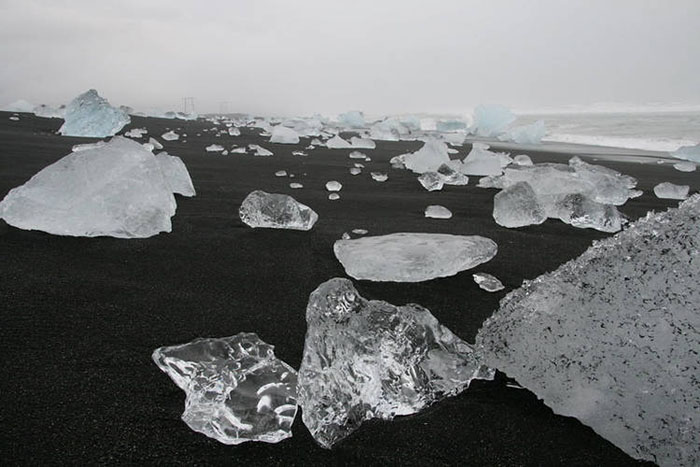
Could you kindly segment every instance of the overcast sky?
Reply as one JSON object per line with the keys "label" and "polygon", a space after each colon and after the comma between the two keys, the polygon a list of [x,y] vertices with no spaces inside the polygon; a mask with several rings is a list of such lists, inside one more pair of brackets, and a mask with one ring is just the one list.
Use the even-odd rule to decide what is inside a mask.
{"label": "overcast sky", "polygon": [[193,95],[198,112],[218,112],[222,101],[230,101],[229,110],[265,114],[333,113],[355,108],[372,113],[431,112],[462,112],[480,103],[499,103],[517,108],[535,108],[604,102],[700,104],[700,0],[485,0],[477,1],[455,0],[350,0],[211,0],[0,0],[0,105],[22,98],[34,103],[64,103],[89,88],[95,88],[114,105],[181,110],[181,97]]}

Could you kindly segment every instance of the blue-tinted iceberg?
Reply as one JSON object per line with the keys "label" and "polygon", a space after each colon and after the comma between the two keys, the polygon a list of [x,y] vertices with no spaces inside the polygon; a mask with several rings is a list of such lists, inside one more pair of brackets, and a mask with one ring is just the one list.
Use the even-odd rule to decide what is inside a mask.
{"label": "blue-tinted iceberg", "polygon": [[539,144],[546,133],[546,128],[543,120],[539,120],[531,124],[515,127],[511,129],[499,138],[504,141],[511,141],[520,144]]}
{"label": "blue-tinted iceberg", "polygon": [[94,88],[90,90],[78,96],[69,103],[66,109],[64,123],[59,130],[60,135],[69,136],[94,137],[100,138],[114,135],[130,122],[130,116],[122,110],[111,106],[108,101],[100,96]]}
{"label": "blue-tinted iceberg", "polygon": [[671,153],[671,157],[672,156],[679,159],[683,159],[695,162],[700,164],[700,143],[693,146],[684,146],[675,151]]}
{"label": "blue-tinted iceberg", "polygon": [[504,132],[509,125],[516,119],[515,115],[506,107],[498,105],[479,105],[474,111],[474,119],[471,132],[484,137],[495,137]]}
{"label": "blue-tinted iceberg", "polygon": [[364,116],[362,112],[358,111],[349,111],[338,116],[338,121],[340,125],[349,128],[353,128],[355,129],[360,128],[364,128],[366,125]]}

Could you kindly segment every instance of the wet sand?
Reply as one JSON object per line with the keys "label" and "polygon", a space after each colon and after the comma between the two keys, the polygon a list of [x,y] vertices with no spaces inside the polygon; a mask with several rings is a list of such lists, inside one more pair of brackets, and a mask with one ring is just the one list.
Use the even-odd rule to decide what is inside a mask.
{"label": "wet sand", "polygon": [[[595,240],[609,234],[574,228],[552,219],[541,225],[518,229],[503,229],[491,219],[494,190],[477,188],[475,176],[467,187],[447,187],[441,192],[425,192],[411,172],[389,169],[389,158],[419,148],[420,142],[377,142],[377,150],[362,150],[372,158],[360,176],[349,175],[349,150],[314,149],[307,158],[290,154],[308,144],[307,138],[299,145],[270,144],[254,130],[244,128],[242,137],[219,137],[202,132],[211,122],[134,118],[130,127],[145,127],[187,165],[198,194],[192,199],[179,197],[172,233],[146,239],[72,238],[16,229],[0,222],[0,343],[5,373],[0,386],[0,457],[8,464],[115,463],[285,465],[373,464],[397,465],[632,465],[638,463],[574,419],[556,416],[530,392],[508,386],[509,380],[500,373],[494,382],[475,382],[468,390],[421,413],[389,422],[370,421],[330,451],[316,446],[298,415],[291,438],[275,445],[260,443],[226,446],[190,430],[180,419],[185,395],[149,359],[155,347],[187,342],[198,336],[227,336],[243,331],[255,332],[275,348],[276,355],[297,368],[301,362],[305,330],[304,312],[309,293],[322,282],[345,273],[332,253],[332,243],[347,231],[362,227],[374,235],[403,231],[485,235],[499,244],[499,254],[487,264],[452,277],[415,284],[355,282],[365,298],[386,300],[394,304],[420,303],[461,338],[472,342],[482,322],[498,307],[498,301],[509,291],[579,255]],[[19,122],[8,121],[9,113],[0,112],[0,197],[70,151],[72,145],[96,140],[56,136],[61,121],[22,114]],[[249,229],[236,216],[241,201],[253,189],[290,194],[318,212],[320,219],[311,232]],[[678,205],[677,201],[656,199],[651,188],[661,181],[690,184],[692,192],[700,188],[699,173],[681,173],[668,164],[600,160],[601,164],[637,178],[644,195],[620,208],[632,221],[650,211]],[[275,152],[273,157],[208,153],[203,148],[214,143],[229,146],[256,143]],[[496,275],[507,289],[493,294],[479,289],[470,274],[481,271]],[[454,212],[451,220],[424,219],[423,210],[430,204],[442,204]],[[535,162],[567,160],[570,155],[524,150]],[[341,200],[329,201],[324,186],[329,179],[342,182]],[[185,141],[166,142],[159,137],[168,128],[189,134]],[[369,171],[386,171],[390,179],[382,184],[372,180]],[[281,169],[296,175],[294,179],[273,176]],[[302,190],[289,189],[290,181],[304,184]],[[468,153],[469,145],[460,148],[459,158]]]}

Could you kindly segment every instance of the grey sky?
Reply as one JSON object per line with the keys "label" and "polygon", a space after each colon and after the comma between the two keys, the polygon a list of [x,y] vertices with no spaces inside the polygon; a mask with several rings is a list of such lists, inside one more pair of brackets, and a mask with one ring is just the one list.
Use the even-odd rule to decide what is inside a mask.
{"label": "grey sky", "polygon": [[500,103],[521,109],[601,102],[657,102],[700,103],[700,0],[543,0],[459,1],[359,0],[344,2],[329,0],[223,0],[219,1],[155,0],[0,0],[0,105],[21,98],[34,103],[62,103],[93,86],[114,105],[181,110],[181,96],[195,96],[198,112],[218,111],[221,101],[231,101],[230,110],[266,114],[333,113],[354,108],[374,113],[427,112],[461,112],[480,103]]}

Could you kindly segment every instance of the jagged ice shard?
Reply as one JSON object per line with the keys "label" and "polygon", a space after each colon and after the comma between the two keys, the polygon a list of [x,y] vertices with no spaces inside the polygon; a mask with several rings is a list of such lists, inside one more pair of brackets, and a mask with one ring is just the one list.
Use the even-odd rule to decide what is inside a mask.
{"label": "jagged ice shard", "polygon": [[289,195],[269,193],[259,190],[251,192],[244,200],[239,208],[239,218],[247,225],[254,228],[267,228],[300,230],[307,231],[311,229],[318,219],[318,214],[309,207],[297,201]]}
{"label": "jagged ice shard", "polygon": [[334,253],[344,267],[347,274],[356,279],[376,281],[411,282],[419,282],[453,275],[491,260],[497,254],[497,244],[490,239],[479,236],[465,236],[445,234],[413,233],[395,233],[381,236],[372,236],[349,240],[337,240],[334,245]]}
{"label": "jagged ice shard", "polygon": [[466,388],[473,378],[490,378],[493,374],[482,366],[469,345],[439,323],[429,310],[414,304],[397,306],[381,301],[369,301],[360,296],[349,279],[335,278],[324,283],[311,293],[306,312],[307,330],[302,362],[299,373],[299,403],[302,408],[302,419],[314,438],[322,447],[329,448],[358,428],[363,421],[375,418],[389,420],[398,415],[412,414],[445,397],[457,394]]}
{"label": "jagged ice shard", "polygon": [[274,356],[274,347],[264,342],[254,333],[240,333],[231,337],[219,338],[199,338],[187,344],[160,348],[153,351],[152,359],[186,394],[185,409],[181,417],[193,431],[199,432],[226,444],[238,444],[248,441],[259,441],[275,443],[292,436],[291,429],[297,410],[297,374],[294,369]]}
{"label": "jagged ice shard", "polygon": [[100,96],[94,88],[78,96],[69,103],[65,111],[64,122],[58,132],[65,136],[96,137],[106,137],[114,135],[130,122],[130,116],[122,110],[111,106],[108,101]]}
{"label": "jagged ice shard", "polygon": [[577,418],[633,457],[654,461],[663,466],[700,465],[700,356],[700,203],[700,195],[695,195],[676,208],[660,214],[651,213],[615,236],[596,243],[578,258],[524,285],[504,298],[498,311],[484,324],[477,337],[478,350],[487,364],[504,372],[532,391],[557,413]]}
{"label": "jagged ice shard", "polygon": [[406,168],[420,174],[427,172],[433,172],[443,165],[450,162],[447,145],[443,142],[435,139],[427,139],[422,147],[418,151],[398,156],[402,161]]}
{"label": "jagged ice shard", "polygon": [[144,238],[171,231],[171,218],[176,212],[176,203],[170,183],[171,177],[163,173],[161,165],[152,153],[133,140],[117,136],[108,143],[70,154],[41,170],[22,186],[12,189],[0,204],[0,216],[9,224],[22,229],[42,231],[58,235],[95,237],[100,236],[109,236],[121,238]]}

